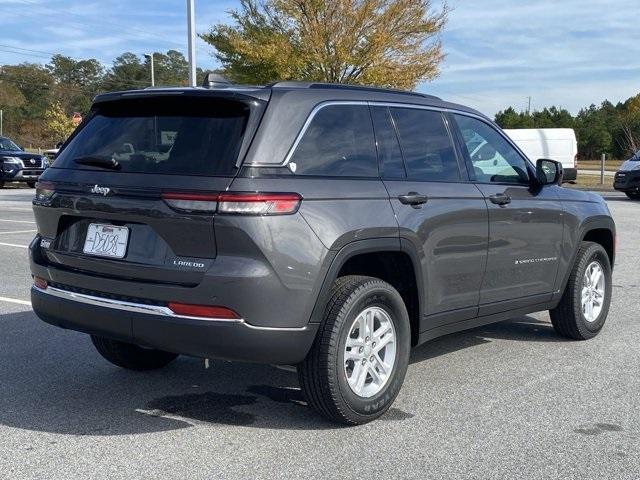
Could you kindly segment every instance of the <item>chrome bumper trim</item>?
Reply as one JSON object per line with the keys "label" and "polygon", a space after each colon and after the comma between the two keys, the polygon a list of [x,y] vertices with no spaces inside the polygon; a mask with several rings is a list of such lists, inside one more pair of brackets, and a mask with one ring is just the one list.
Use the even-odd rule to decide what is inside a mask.
{"label": "chrome bumper trim", "polygon": [[188,319],[229,324],[239,324],[251,329],[271,331],[304,331],[308,327],[269,327],[257,326],[246,323],[243,319],[231,319],[189,316],[177,314],[167,307],[163,306],[142,304],[133,302],[129,302],[73,292],[49,286],[45,290],[34,285],[31,288],[41,293],[49,295],[59,298],[86,304],[130,312],[155,315],[176,318]]}

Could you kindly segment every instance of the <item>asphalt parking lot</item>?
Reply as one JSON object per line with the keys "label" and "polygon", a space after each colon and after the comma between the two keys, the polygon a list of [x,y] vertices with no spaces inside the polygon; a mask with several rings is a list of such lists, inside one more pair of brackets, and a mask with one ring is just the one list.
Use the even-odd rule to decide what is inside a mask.
{"label": "asphalt parking lot", "polygon": [[302,401],[295,373],[268,366],[213,361],[207,370],[201,360],[183,357],[162,370],[150,373],[127,372],[109,364],[96,354],[87,336],[51,327],[38,320],[30,309],[27,246],[36,231],[30,206],[33,189],[12,188],[0,190],[0,478],[9,478],[407,478],[640,478],[640,313],[639,274],[640,203],[609,193],[607,199],[618,226],[618,255],[614,276],[614,295],[607,325],[599,337],[587,342],[564,341],[555,335],[546,313],[527,316],[432,341],[414,350],[405,384],[392,410],[383,419],[361,427],[339,428],[316,416]]}

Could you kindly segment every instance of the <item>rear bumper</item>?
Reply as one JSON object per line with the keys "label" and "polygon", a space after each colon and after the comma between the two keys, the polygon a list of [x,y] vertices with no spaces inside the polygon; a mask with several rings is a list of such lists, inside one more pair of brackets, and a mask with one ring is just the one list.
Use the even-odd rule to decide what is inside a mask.
{"label": "rear bumper", "polygon": [[631,170],[629,171],[622,171],[616,172],[614,179],[614,189],[621,191],[640,191],[640,170]]}
{"label": "rear bumper", "polygon": [[277,364],[296,364],[304,359],[314,340],[318,325],[311,324],[298,328],[273,328],[250,325],[243,320],[230,320],[180,316],[161,306],[125,302],[102,297],[80,294],[51,287],[44,290],[33,286],[31,292],[33,310],[43,321],[56,326],[172,352],[199,357]]}
{"label": "rear bumper", "polygon": [[563,170],[563,181],[575,181],[577,178],[577,169],[575,168],[566,168],[564,169]]}

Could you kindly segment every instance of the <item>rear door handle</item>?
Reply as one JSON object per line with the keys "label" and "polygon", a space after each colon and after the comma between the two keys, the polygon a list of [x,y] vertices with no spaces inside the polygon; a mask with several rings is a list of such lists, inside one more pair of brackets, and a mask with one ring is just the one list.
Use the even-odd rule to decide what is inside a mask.
{"label": "rear door handle", "polygon": [[498,193],[489,196],[489,200],[493,203],[499,205],[505,205],[510,203],[512,198],[508,195],[504,193]]}
{"label": "rear door handle", "polygon": [[426,203],[428,200],[428,196],[420,194],[416,192],[410,192],[404,195],[399,195],[398,198],[401,203],[405,205],[410,205],[415,208],[421,208],[421,205]]}

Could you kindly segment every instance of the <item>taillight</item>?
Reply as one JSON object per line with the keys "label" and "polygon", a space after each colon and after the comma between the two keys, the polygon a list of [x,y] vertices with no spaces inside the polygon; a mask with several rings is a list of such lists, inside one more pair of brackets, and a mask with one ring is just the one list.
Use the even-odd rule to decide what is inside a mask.
{"label": "taillight", "polygon": [[55,187],[53,183],[49,182],[42,181],[36,183],[35,200],[41,202],[47,201],[54,195],[55,191]]}
{"label": "taillight", "polygon": [[186,193],[163,193],[162,197],[167,204],[176,209],[186,211],[209,212],[215,212],[217,205],[218,194]]}
{"label": "taillight", "polygon": [[261,215],[274,215],[293,214],[298,210],[302,197],[296,193],[224,193],[219,196],[218,212],[226,214]]}
{"label": "taillight", "polygon": [[576,153],[574,157],[574,168],[577,168],[578,164],[578,154]]}
{"label": "taillight", "polygon": [[215,318],[229,320],[233,320],[240,319],[240,316],[232,310],[228,308],[220,306],[195,305],[172,302],[168,304],[170,310],[179,315],[196,317]]}
{"label": "taillight", "polygon": [[44,279],[40,277],[34,276],[33,279],[34,285],[38,288],[43,290],[48,288],[48,282]]}
{"label": "taillight", "polygon": [[162,195],[163,200],[173,208],[183,211],[204,212],[217,212],[223,214],[258,215],[283,215],[295,213],[299,208],[302,198],[298,193],[243,193],[231,192],[214,194],[169,192]]}

